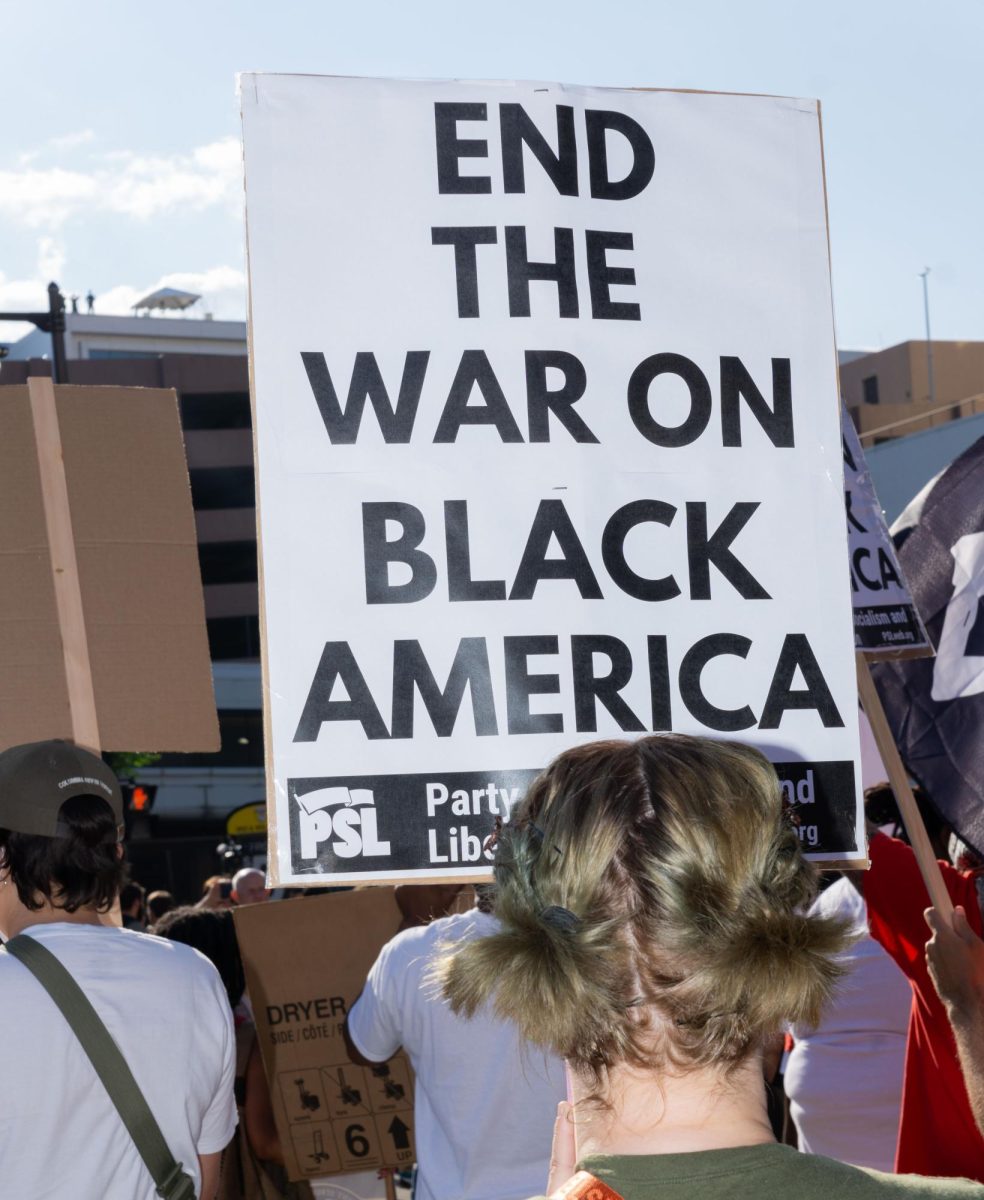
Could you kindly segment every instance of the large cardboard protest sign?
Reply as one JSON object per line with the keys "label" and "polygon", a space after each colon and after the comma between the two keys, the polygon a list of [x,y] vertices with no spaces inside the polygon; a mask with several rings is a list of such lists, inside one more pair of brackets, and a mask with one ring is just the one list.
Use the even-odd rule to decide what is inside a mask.
{"label": "large cardboard protest sign", "polygon": [[[0,639],[0,748],[34,740],[77,737],[78,713],[73,710],[73,681],[88,693],[90,737],[80,740],[98,750],[208,751],[220,748],[193,512],[176,396],[173,390],[53,385],[45,378],[24,386],[0,386]],[[74,611],[67,618],[59,588],[70,570],[75,588]],[[47,403],[47,425],[38,424],[39,398]]]}
{"label": "large cardboard protest sign", "polygon": [[272,1099],[274,1117],[289,1176],[292,1180],[385,1167],[405,1167],[414,1161],[413,1081],[409,1062],[403,1053],[371,1069],[355,1065],[348,1057],[342,1033],[346,1013],[359,994],[379,950],[396,932],[402,919],[391,888],[347,892],[301,900],[248,906],[235,910],[235,920],[260,1047]]}
{"label": "large cardboard protest sign", "polygon": [[932,656],[934,652],[906,582],[872,481],[855,427],[846,408],[842,408],[842,425],[846,511],[847,515],[856,648],[871,659],[922,657]]}
{"label": "large cardboard protest sign", "polygon": [[272,871],[283,882],[480,877],[490,870],[485,838],[550,758],[576,742],[669,729],[751,741],[775,761],[807,850],[822,859],[863,861],[853,647],[819,113],[813,100],[597,89],[533,83],[440,83],[249,75],[242,77],[253,370],[262,564]]}

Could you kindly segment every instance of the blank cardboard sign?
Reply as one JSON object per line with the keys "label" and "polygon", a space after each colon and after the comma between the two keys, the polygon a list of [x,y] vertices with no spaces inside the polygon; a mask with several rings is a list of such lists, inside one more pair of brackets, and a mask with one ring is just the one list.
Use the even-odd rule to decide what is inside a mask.
{"label": "blank cardboard sign", "polygon": [[391,889],[382,887],[241,907],[233,911],[263,1061],[269,1083],[275,1121],[290,1180],[408,1165],[414,1161],[413,1078],[405,1053],[373,1068],[357,1066],[349,1059],[342,1034],[343,1023],[383,945],[397,932],[402,918]]}
{"label": "blank cardboard sign", "polygon": [[[137,751],[214,751],[220,746],[210,666],[190,488],[175,393],[171,390],[63,385],[54,389],[101,745],[102,749]],[[27,386],[0,388],[0,741],[0,748],[43,738],[72,738],[72,727],[36,445]]]}

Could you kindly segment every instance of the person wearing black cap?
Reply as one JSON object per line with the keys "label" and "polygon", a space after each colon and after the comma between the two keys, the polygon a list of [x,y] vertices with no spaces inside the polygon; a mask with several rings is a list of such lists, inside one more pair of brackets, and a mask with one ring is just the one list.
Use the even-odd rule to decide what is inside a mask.
{"label": "person wearing black cap", "polygon": [[211,963],[189,947],[102,923],[126,877],[122,854],[123,802],[116,776],[98,756],[65,742],[49,741],[14,747],[0,754],[0,936],[15,943],[0,950],[0,1008],[5,1036],[0,1104],[0,1178],[4,1195],[69,1200],[91,1196],[106,1200],[152,1200],[158,1193],[151,1173],[75,1033],[51,996],[14,951],[28,940],[41,946],[69,972],[120,1050],[173,1156],[193,1182],[196,1196],[212,1200],[221,1153],[235,1131],[234,1040],[230,1010],[220,978]]}

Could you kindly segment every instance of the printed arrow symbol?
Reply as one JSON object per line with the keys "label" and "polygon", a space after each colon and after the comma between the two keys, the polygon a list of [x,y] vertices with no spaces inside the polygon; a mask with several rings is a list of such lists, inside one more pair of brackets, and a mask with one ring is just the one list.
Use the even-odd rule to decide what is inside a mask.
{"label": "printed arrow symbol", "polygon": [[394,1116],[393,1120],[388,1127],[388,1131],[393,1139],[396,1150],[405,1150],[410,1148],[409,1133],[409,1127],[398,1116]]}

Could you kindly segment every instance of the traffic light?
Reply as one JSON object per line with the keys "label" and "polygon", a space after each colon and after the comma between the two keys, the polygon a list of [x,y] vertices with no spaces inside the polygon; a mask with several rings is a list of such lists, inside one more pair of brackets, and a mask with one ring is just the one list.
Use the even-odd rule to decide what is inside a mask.
{"label": "traffic light", "polygon": [[123,782],[121,786],[124,802],[125,812],[134,814],[147,815],[152,808],[158,786],[132,782]]}

